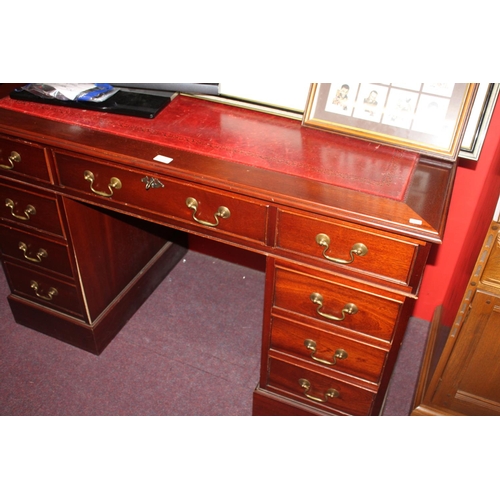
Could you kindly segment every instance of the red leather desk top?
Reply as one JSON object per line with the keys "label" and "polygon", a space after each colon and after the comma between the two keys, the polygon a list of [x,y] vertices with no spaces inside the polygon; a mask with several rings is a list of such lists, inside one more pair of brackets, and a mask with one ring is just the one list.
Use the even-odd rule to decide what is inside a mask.
{"label": "red leather desk top", "polygon": [[74,124],[111,133],[226,160],[285,173],[397,200],[402,200],[419,157],[416,153],[319,130],[303,127],[299,121],[180,95],[153,119],[131,117],[14,100],[7,97],[0,100],[0,107],[53,120]]}

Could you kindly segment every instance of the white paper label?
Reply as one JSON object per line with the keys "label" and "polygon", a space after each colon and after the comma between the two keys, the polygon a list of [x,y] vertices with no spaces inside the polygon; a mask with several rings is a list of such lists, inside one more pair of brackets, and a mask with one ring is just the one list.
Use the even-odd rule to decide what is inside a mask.
{"label": "white paper label", "polygon": [[153,159],[156,161],[168,164],[173,161],[173,158],[170,158],[162,155],[158,155]]}
{"label": "white paper label", "polygon": [[414,219],[413,218],[408,221],[412,224],[418,225],[422,225],[422,220]]}

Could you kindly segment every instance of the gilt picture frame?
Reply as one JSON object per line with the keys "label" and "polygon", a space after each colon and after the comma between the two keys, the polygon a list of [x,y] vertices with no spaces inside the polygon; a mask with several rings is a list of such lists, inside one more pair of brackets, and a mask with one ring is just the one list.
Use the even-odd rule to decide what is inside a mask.
{"label": "gilt picture frame", "polygon": [[354,83],[348,81],[339,83],[315,83],[311,84],[302,122],[304,126],[312,127],[417,151],[424,154],[454,161],[457,157],[469,115],[477,88],[477,84],[465,83]]}

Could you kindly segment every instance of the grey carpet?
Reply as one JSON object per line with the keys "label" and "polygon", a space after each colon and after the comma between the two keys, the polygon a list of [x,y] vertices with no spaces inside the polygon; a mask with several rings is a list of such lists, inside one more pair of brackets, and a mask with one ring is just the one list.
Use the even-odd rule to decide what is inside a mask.
{"label": "grey carpet", "polygon": [[[259,376],[260,342],[264,285],[264,272],[190,250],[185,257],[157,289],[103,353],[97,357],[14,323],[6,299],[8,289],[4,274],[0,271],[0,415],[229,415],[251,415],[252,393]],[[412,317],[391,382],[383,414],[395,416],[409,414],[429,324]]]}

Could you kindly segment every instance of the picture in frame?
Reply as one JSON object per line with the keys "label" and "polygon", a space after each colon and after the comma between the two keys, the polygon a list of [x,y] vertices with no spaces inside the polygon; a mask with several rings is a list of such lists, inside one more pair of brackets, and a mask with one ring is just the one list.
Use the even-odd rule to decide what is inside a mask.
{"label": "picture in frame", "polygon": [[302,124],[306,126],[323,129],[417,151],[431,156],[455,160],[458,154],[470,111],[478,84],[463,83],[342,83],[315,83],[311,85]]}
{"label": "picture in frame", "polygon": [[500,83],[479,83],[476,95],[467,126],[461,145],[459,157],[474,160],[478,160],[485,140],[489,125],[496,102],[498,98],[500,87]]}

